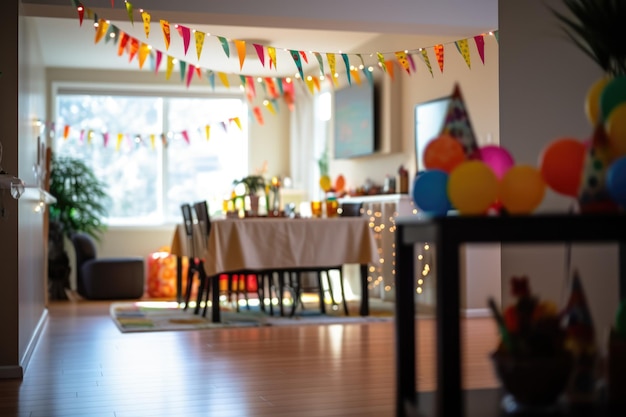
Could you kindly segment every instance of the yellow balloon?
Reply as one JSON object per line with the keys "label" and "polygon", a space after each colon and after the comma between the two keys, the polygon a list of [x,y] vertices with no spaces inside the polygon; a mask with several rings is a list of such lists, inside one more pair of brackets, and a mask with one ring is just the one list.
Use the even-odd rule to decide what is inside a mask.
{"label": "yellow balloon", "polygon": [[540,204],[544,198],[546,185],[539,170],[533,166],[527,165],[516,165],[508,170],[501,181],[499,189],[499,197],[500,201],[506,210],[512,214],[528,214],[533,212]]}
{"label": "yellow balloon", "polygon": [[461,214],[476,215],[484,214],[495,201],[497,197],[498,189],[498,180],[495,174],[488,165],[481,161],[474,160],[461,163],[449,174],[447,190],[449,199],[453,205]]}
{"label": "yellow balloon", "polygon": [[626,155],[626,102],[619,105],[612,110],[605,124],[605,130],[609,139],[610,148],[613,155],[612,156],[617,158]]}
{"label": "yellow balloon", "polygon": [[319,183],[323,191],[328,192],[331,188],[331,180],[329,176],[325,175],[321,177]]}
{"label": "yellow balloon", "polygon": [[588,119],[592,126],[596,126],[599,119],[600,113],[600,97],[605,87],[611,78],[609,77],[603,77],[594,82],[587,92],[585,103],[585,113]]}

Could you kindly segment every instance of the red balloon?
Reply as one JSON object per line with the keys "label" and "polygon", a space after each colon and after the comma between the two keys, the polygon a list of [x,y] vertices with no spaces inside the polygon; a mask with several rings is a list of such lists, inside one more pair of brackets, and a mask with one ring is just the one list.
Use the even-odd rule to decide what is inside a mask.
{"label": "red balloon", "polygon": [[446,133],[435,138],[429,142],[424,151],[424,164],[427,169],[438,169],[443,171],[449,173],[458,165],[466,160],[464,149],[462,145],[458,140]]}
{"label": "red balloon", "polygon": [[539,159],[539,163],[540,171],[544,180],[549,187],[556,192],[568,196],[577,197],[581,181],[584,161],[588,150],[584,143],[576,139],[570,138],[563,138],[552,141],[545,147]]}

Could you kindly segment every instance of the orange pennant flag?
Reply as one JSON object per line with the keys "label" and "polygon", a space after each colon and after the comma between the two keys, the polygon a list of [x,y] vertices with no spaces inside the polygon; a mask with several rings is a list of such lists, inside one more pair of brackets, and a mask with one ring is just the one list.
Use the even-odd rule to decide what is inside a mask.
{"label": "orange pennant flag", "polygon": [[169,22],[165,20],[160,20],[160,23],[164,37],[165,44],[166,50],[168,50],[170,46],[171,37],[170,26]]}
{"label": "orange pennant flag", "polygon": [[234,117],[230,119],[230,120],[235,123],[240,130],[242,130],[242,127],[241,122],[239,117]]}
{"label": "orange pennant flag", "polygon": [[68,125],[66,125],[64,126],[63,137],[66,141],[67,140],[69,136],[70,130],[70,126]]}
{"label": "orange pennant flag", "polygon": [[226,73],[222,72],[218,72],[218,76],[225,87],[228,88],[230,87],[229,83],[228,76]]}
{"label": "orange pennant flag", "polygon": [[137,53],[139,49],[139,40],[133,37],[130,41],[129,58],[129,62],[131,62]]}
{"label": "orange pennant flag", "polygon": [[393,61],[390,60],[385,62],[385,67],[387,72],[390,76],[391,79],[394,80],[394,68]]}
{"label": "orange pennant flag", "polygon": [[194,33],[198,61],[200,58],[206,34],[203,32],[196,30]]}
{"label": "orange pennant flag", "polygon": [[99,19],[97,27],[96,30],[95,41],[96,45],[104,36],[107,33],[109,25],[109,24],[110,23],[103,19]]}
{"label": "orange pennant flag", "polygon": [[271,47],[267,47],[268,57],[269,55],[270,61],[270,69],[272,68],[272,64],[276,70],[277,69],[276,52],[275,48],[270,46]]}
{"label": "orange pennant flag", "polygon": [[142,69],[146,59],[150,52],[151,48],[148,44],[141,42],[141,44],[139,48],[139,58],[138,56],[139,64],[139,68]]}
{"label": "orange pennant flag", "polygon": [[317,91],[319,92],[321,88],[320,82],[318,77],[313,77],[313,82],[315,86]]}
{"label": "orange pennant flag", "polygon": [[211,126],[207,124],[206,126],[205,124],[205,132],[206,140],[209,141],[210,137],[210,132]]}
{"label": "orange pennant flag", "polygon": [[460,52],[469,68],[471,69],[470,53],[469,49],[468,40],[466,39],[462,39],[464,40],[459,40],[455,42],[455,44],[459,52]]}
{"label": "orange pennant flag", "polygon": [[169,80],[172,74],[174,66],[174,59],[172,56],[168,55],[167,57],[166,68],[166,80]]}
{"label": "orange pennant flag", "polygon": [[150,24],[151,18],[150,14],[145,11],[144,10],[141,14],[143,22],[145,34],[146,34],[146,38],[149,38],[150,28]]}
{"label": "orange pennant flag", "polygon": [[240,63],[240,70],[242,70],[246,55],[246,42],[242,40],[234,40],[235,45],[238,52],[239,61]]}
{"label": "orange pennant flag", "polygon": [[359,85],[361,84],[360,75],[360,71],[357,69],[355,68],[350,70],[353,81],[354,79],[358,86]]}
{"label": "orange pennant flag", "polygon": [[435,52],[440,69],[443,74],[444,60],[444,45],[440,44],[434,47]]}
{"label": "orange pennant flag", "polygon": [[410,65],[407,56],[406,52],[402,51],[398,51],[394,53],[396,57],[401,66],[405,69],[408,74],[410,74]]}
{"label": "orange pennant flag", "polygon": [[257,122],[259,125],[263,125],[264,123],[264,121],[261,109],[257,106],[255,106],[253,110],[253,112],[257,121]]}

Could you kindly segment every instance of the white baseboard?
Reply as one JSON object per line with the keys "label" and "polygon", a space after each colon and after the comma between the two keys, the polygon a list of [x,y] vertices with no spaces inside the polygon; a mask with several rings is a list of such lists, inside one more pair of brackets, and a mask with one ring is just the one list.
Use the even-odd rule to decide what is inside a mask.
{"label": "white baseboard", "polygon": [[44,309],[31,338],[23,355],[20,362],[22,370],[23,370],[22,375],[20,378],[23,377],[23,373],[27,370],[29,364],[33,353],[36,346],[44,329],[48,319],[48,310]]}
{"label": "white baseboard", "polygon": [[488,317],[492,315],[489,309],[485,308],[476,308],[474,309],[466,309],[462,310],[462,317],[473,318]]}

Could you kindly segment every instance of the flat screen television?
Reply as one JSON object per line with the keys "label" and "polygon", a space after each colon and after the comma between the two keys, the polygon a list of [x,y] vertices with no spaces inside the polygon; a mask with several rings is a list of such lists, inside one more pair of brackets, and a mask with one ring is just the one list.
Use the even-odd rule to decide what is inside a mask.
{"label": "flat screen television", "polygon": [[415,106],[415,150],[417,173],[426,169],[424,165],[423,158],[424,151],[428,143],[439,135],[443,127],[451,97],[447,96],[420,103]]}
{"label": "flat screen television", "polygon": [[375,84],[365,82],[336,90],[334,97],[334,159],[344,159],[367,155],[371,154],[378,150],[377,119],[377,101]]}

